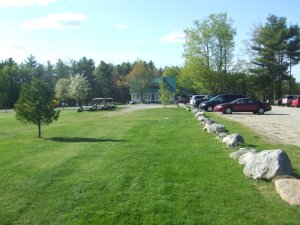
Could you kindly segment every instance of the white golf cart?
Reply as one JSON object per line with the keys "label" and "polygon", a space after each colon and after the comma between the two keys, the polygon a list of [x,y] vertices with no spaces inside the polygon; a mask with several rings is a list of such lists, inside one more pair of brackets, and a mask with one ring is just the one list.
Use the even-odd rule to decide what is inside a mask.
{"label": "white golf cart", "polygon": [[79,112],[86,111],[92,111],[103,110],[107,110],[116,109],[117,108],[117,104],[115,103],[113,98],[93,98],[91,104],[87,106],[80,106],[77,111]]}

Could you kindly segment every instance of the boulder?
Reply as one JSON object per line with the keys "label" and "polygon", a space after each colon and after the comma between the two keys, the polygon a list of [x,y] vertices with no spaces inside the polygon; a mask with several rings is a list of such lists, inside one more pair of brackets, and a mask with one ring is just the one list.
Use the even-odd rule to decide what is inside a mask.
{"label": "boulder", "polygon": [[244,144],[244,140],[242,136],[236,133],[228,135],[227,136],[223,138],[222,142],[224,142],[226,144],[227,148],[233,148],[240,145]]}
{"label": "boulder", "polygon": [[206,117],[202,115],[203,116],[199,116],[198,115],[197,120],[200,122],[208,119]]}
{"label": "boulder", "polygon": [[204,114],[204,112],[202,111],[198,111],[195,113],[195,117],[198,118],[199,116],[203,116]]}
{"label": "boulder", "polygon": [[249,152],[242,154],[239,158],[239,164],[244,165],[245,165],[254,158],[256,153],[250,152]]}
{"label": "boulder", "polygon": [[272,179],[278,176],[291,175],[292,173],[292,166],[289,158],[285,152],[283,150],[279,149],[280,150],[266,150],[256,153],[246,164],[243,171],[245,175],[254,179]]}
{"label": "boulder", "polygon": [[300,205],[300,180],[296,179],[288,178],[285,178],[281,179],[276,179],[275,182],[275,186],[276,190],[284,201],[285,201],[292,205]]}
{"label": "boulder", "polygon": [[206,118],[200,122],[204,127],[206,124],[211,124],[216,123],[214,121],[207,118]]}
{"label": "boulder", "polygon": [[209,133],[217,133],[215,134],[224,133],[225,131],[225,126],[217,123],[213,123],[211,124],[205,124],[204,128],[203,129],[203,130],[208,132]]}
{"label": "boulder", "polygon": [[234,152],[230,154],[230,158],[237,159],[244,154],[249,152],[256,153],[256,149],[250,148],[240,148],[239,150]]}
{"label": "boulder", "polygon": [[216,138],[218,140],[222,141],[224,137],[226,137],[228,134],[224,132],[220,132]]}
{"label": "boulder", "polygon": [[192,107],[192,111],[195,115],[199,110],[199,109]]}

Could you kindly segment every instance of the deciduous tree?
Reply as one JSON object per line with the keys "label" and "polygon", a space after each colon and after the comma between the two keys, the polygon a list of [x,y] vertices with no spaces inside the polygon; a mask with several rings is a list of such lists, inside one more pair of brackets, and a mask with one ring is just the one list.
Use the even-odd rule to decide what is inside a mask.
{"label": "deciduous tree", "polygon": [[170,99],[170,96],[167,88],[163,81],[163,78],[162,80],[159,84],[159,94],[160,102],[163,104],[164,108],[165,108],[168,103]]}
{"label": "deciduous tree", "polygon": [[60,101],[65,103],[65,101],[69,98],[70,94],[69,93],[71,80],[70,79],[62,78],[56,82],[55,89],[55,97],[59,99]]}
{"label": "deciduous tree", "polygon": [[82,103],[88,95],[90,90],[91,90],[90,85],[87,79],[87,78],[80,74],[75,74],[77,75],[71,75],[69,79],[70,79],[69,92],[69,97],[76,100],[77,106],[80,102]]}
{"label": "deciduous tree", "polygon": [[150,84],[153,78],[157,76],[158,72],[154,65],[151,61],[147,63],[143,61],[138,61],[133,64],[133,65],[132,69],[129,74],[128,77],[128,81],[130,86],[131,92],[135,92],[140,94],[142,102],[144,102],[144,100],[143,96],[147,87],[149,87]]}

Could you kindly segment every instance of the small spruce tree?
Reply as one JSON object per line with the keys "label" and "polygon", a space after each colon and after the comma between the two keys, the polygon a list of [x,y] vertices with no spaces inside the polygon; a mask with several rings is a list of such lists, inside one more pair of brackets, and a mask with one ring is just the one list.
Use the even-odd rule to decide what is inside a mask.
{"label": "small spruce tree", "polygon": [[53,107],[54,92],[45,81],[40,80],[36,79],[33,79],[30,84],[24,84],[21,89],[20,96],[18,100],[15,105],[16,116],[18,120],[25,124],[32,124],[37,125],[38,129],[38,137],[41,138],[41,125],[47,125],[58,119],[60,111],[55,111]]}

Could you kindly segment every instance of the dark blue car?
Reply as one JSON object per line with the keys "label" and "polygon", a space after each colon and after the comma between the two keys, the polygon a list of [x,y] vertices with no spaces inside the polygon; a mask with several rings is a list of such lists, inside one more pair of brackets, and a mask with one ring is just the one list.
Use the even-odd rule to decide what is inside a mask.
{"label": "dark blue car", "polygon": [[202,102],[199,106],[199,108],[206,111],[211,112],[213,111],[215,106],[219,104],[226,103],[228,103],[236,99],[240,98],[244,98],[246,97],[245,95],[229,94],[221,94],[223,95],[218,95],[211,99],[207,101]]}

